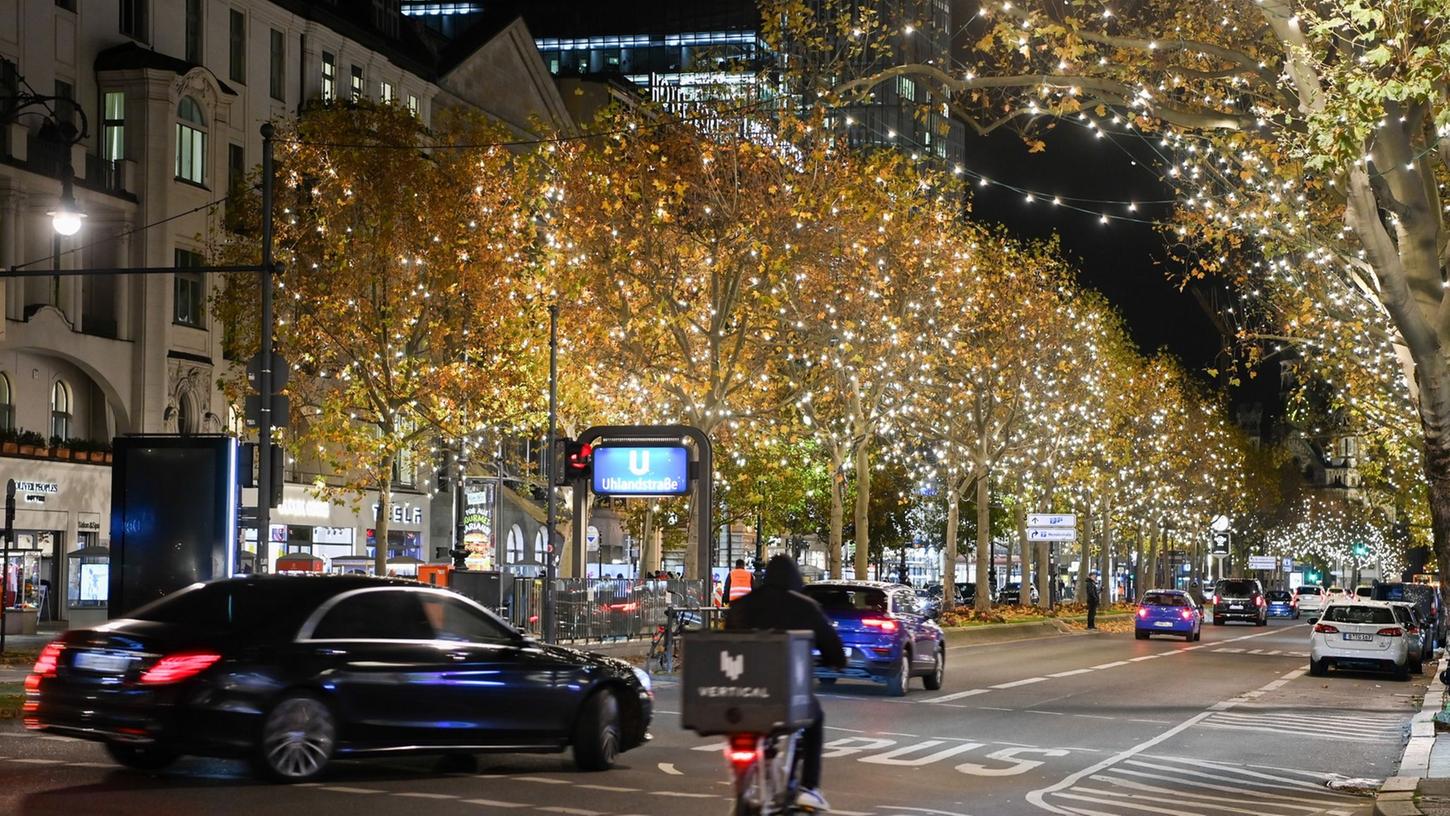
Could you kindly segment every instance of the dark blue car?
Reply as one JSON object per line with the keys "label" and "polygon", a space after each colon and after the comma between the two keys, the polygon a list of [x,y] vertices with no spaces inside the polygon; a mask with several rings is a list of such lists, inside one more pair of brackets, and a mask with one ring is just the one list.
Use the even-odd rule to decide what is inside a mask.
{"label": "dark blue car", "polygon": [[1297,618],[1298,614],[1297,604],[1292,594],[1283,590],[1270,590],[1265,593],[1267,604],[1267,617]]}
{"label": "dark blue car", "polygon": [[1147,639],[1154,634],[1170,634],[1183,636],[1186,640],[1197,641],[1201,638],[1202,612],[1192,598],[1185,592],[1178,590],[1149,590],[1135,612],[1135,635],[1138,640]]}
{"label": "dark blue car", "polygon": [[848,665],[843,671],[817,666],[816,677],[824,684],[831,684],[841,678],[868,680],[886,685],[891,696],[904,696],[911,677],[922,677],[927,690],[941,688],[945,666],[945,643],[942,631],[921,606],[913,589],[901,584],[864,581],[832,581],[808,585],[803,591],[820,604],[837,629],[846,651]]}

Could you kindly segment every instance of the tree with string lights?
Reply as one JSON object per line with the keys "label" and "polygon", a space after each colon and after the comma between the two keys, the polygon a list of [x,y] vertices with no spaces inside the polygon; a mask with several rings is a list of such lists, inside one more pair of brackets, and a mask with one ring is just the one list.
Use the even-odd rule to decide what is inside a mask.
{"label": "tree with string lights", "polygon": [[[279,140],[276,246],[279,262],[276,343],[293,366],[288,387],[293,414],[287,440],[293,457],[327,472],[313,487],[332,498],[376,490],[375,563],[378,574],[386,572],[392,491],[400,472],[440,438],[464,437],[484,422],[504,429],[538,421],[544,354],[538,297],[537,217],[545,202],[527,158],[498,147],[428,149],[434,145],[487,144],[501,139],[494,127],[460,116],[431,131],[399,107],[358,104],[310,109]],[[238,351],[256,347],[256,287],[232,279],[214,304]],[[250,197],[233,203],[239,229],[223,252],[255,259],[259,202]]]}

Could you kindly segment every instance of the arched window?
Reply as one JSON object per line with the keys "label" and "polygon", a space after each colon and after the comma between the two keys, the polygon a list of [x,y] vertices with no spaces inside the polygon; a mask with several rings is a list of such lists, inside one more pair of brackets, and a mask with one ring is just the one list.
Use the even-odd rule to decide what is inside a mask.
{"label": "arched window", "polygon": [[11,390],[11,385],[7,375],[0,373],[0,431],[12,430],[14,426],[14,419],[13,396]]}
{"label": "arched window", "polygon": [[545,564],[547,561],[547,537],[545,528],[540,527],[536,535],[534,545],[534,559],[537,564]]}
{"label": "arched window", "polygon": [[519,525],[514,523],[509,530],[506,541],[506,557],[509,564],[521,563],[525,560],[524,543],[524,535]]}
{"label": "arched window", "polygon": [[195,433],[196,413],[193,398],[189,390],[179,395],[177,402],[177,430],[179,434],[188,435]]}
{"label": "arched window", "polygon": [[190,96],[181,98],[177,111],[175,169],[176,178],[200,185],[205,183],[206,129],[206,122],[201,106]]}
{"label": "arched window", "polygon": [[51,436],[65,440],[71,437],[72,413],[73,409],[72,393],[68,385],[63,380],[57,380],[53,386],[51,398]]}

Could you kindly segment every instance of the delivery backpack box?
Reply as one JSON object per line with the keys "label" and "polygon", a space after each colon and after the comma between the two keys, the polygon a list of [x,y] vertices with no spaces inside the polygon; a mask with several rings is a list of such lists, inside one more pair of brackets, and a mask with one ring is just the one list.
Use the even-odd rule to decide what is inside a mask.
{"label": "delivery backpack box", "polygon": [[751,632],[691,632],[683,641],[682,726],[703,735],[736,734],[767,734],[789,731],[808,725],[814,719],[812,633],[808,631]]}

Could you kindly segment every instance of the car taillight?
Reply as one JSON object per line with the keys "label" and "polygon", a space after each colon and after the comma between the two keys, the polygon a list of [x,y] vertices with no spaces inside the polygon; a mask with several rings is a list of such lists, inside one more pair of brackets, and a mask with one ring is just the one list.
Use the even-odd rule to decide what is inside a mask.
{"label": "car taillight", "polygon": [[140,676],[141,683],[151,685],[175,683],[197,675],[221,659],[221,655],[213,652],[189,652],[170,655],[163,658]]}
{"label": "car taillight", "polygon": [[1328,634],[1339,633],[1339,630],[1333,625],[1322,623],[1317,623],[1314,627],[1313,631],[1317,633]]}
{"label": "car taillight", "polygon": [[754,762],[757,756],[757,742],[755,737],[751,735],[734,735],[730,739],[726,754],[729,760],[733,765],[742,766]]}
{"label": "car taillight", "polygon": [[1221,603],[1221,597],[1216,593],[1213,598],[1213,602],[1216,606]]}
{"label": "car taillight", "polygon": [[886,633],[896,632],[899,626],[895,620],[887,618],[868,618],[862,620],[863,625],[874,628],[878,628]]}
{"label": "car taillight", "polygon": [[1140,618],[1146,618],[1148,615],[1148,608],[1140,606],[1137,611],[1137,616]]}
{"label": "car taillight", "polygon": [[1182,618],[1185,620],[1192,620],[1194,614],[1191,609],[1185,609],[1180,612]]}
{"label": "car taillight", "polygon": [[60,642],[54,641],[47,644],[40,653],[37,660],[32,669],[32,673],[27,676],[24,682],[25,690],[37,690],[42,678],[56,676],[59,657],[64,647]]}
{"label": "car taillight", "polygon": [[1266,606],[1266,599],[1262,596],[1257,596],[1256,601],[1257,605],[1261,607]]}
{"label": "car taillight", "polygon": [[1398,627],[1388,627],[1380,629],[1376,633],[1375,635],[1391,637],[1401,637],[1404,633],[1402,629]]}

